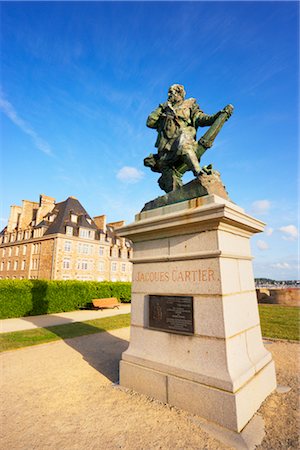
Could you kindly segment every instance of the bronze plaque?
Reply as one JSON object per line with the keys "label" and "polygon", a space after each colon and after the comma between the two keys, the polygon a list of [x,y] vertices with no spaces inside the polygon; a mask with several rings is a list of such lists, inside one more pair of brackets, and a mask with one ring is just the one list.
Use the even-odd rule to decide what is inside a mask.
{"label": "bronze plaque", "polygon": [[194,334],[193,303],[193,297],[185,296],[167,296],[149,295],[149,328],[164,331],[183,334]]}

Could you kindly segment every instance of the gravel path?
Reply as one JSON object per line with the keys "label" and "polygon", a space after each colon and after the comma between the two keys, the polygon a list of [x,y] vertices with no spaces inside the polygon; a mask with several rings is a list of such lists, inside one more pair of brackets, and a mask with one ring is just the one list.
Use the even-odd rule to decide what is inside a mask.
{"label": "gravel path", "polygon": [[[118,365],[121,354],[128,346],[129,328],[40,345],[1,354],[2,382],[2,425],[3,437],[1,448],[7,450],[107,450],[111,449],[142,450],[170,449],[193,450],[220,450],[229,448],[207,433],[198,425],[197,417],[188,413],[114,386],[118,378]],[[296,376],[298,364],[298,344],[268,341],[266,345],[273,354],[277,370],[278,384],[293,388],[285,394],[274,393],[264,403],[259,411],[265,422],[265,437],[258,449],[297,449],[297,414],[298,409],[297,390],[299,383]]]}

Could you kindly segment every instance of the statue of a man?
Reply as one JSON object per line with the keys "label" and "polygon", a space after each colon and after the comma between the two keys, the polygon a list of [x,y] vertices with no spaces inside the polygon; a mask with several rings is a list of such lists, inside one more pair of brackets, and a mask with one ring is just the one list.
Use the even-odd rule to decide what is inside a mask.
{"label": "statue of a man", "polygon": [[[204,151],[212,145],[214,139],[225,121],[232,113],[233,107],[230,105],[213,115],[207,115],[200,108],[194,98],[185,99],[185,91],[183,86],[179,84],[174,84],[169,89],[167,102],[159,105],[149,116],[147,120],[147,126],[157,130],[158,136],[155,145],[159,152],[144,159],[144,164],[149,167],[154,171],[162,173],[159,182],[160,187],[167,192],[174,190],[182,185],[181,177],[186,170],[192,171],[195,176],[199,176],[202,172],[200,167],[199,160]],[[210,126],[214,125],[223,112],[223,119],[210,136],[203,136],[198,143],[196,140],[196,135],[198,127]]]}

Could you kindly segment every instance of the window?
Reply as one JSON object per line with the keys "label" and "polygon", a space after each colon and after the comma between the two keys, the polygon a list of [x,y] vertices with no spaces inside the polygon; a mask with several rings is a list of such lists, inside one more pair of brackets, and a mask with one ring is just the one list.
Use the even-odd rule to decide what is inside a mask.
{"label": "window", "polygon": [[111,268],[112,272],[116,272],[117,270],[117,263],[116,262],[112,262],[111,264]]}
{"label": "window", "polygon": [[3,260],[1,263],[0,269],[1,269],[2,272],[4,270],[4,266],[5,264]]}
{"label": "window", "polygon": [[121,271],[124,272],[126,271],[126,264],[124,263],[122,263],[121,267]]}
{"label": "window", "polygon": [[11,268],[11,261],[8,261],[7,264],[7,270],[10,270]]}
{"label": "window", "polygon": [[64,280],[69,280],[70,278],[70,276],[68,275],[63,275],[62,278]]}
{"label": "window", "polygon": [[27,249],[27,245],[24,245],[23,248],[23,255],[26,255]]}
{"label": "window", "polygon": [[70,269],[70,258],[64,258],[63,261],[63,269]]}
{"label": "window", "polygon": [[35,254],[39,253],[40,248],[40,244],[38,243],[34,244],[33,245],[33,254]]}
{"label": "window", "polygon": [[80,228],[79,232],[79,236],[83,238],[91,239],[95,239],[94,238],[95,233],[94,230],[91,230],[84,228]]}
{"label": "window", "polygon": [[72,242],[70,241],[65,241],[64,246],[64,251],[66,252],[70,252],[72,247]]}
{"label": "window", "polygon": [[73,236],[73,227],[67,226],[66,227],[66,234],[71,236],[72,234]]}
{"label": "window", "polygon": [[87,221],[90,225],[92,223],[90,218],[86,218]]}
{"label": "window", "polygon": [[100,246],[99,249],[99,255],[102,256],[104,255],[104,247]]}
{"label": "window", "polygon": [[18,256],[19,256],[19,248],[20,250],[19,246],[16,246],[15,251],[15,255]]}
{"label": "window", "polygon": [[81,275],[76,277],[77,280],[86,281],[91,281],[92,279],[92,277],[90,276],[83,276]]}
{"label": "window", "polygon": [[17,270],[18,268],[18,261],[16,261],[18,260],[14,261],[14,270]]}
{"label": "window", "polygon": [[2,256],[5,257],[6,252],[6,248],[3,248],[2,251]]}
{"label": "window", "polygon": [[82,270],[88,270],[88,261],[85,259],[80,259],[78,260],[77,261],[77,269]]}
{"label": "window", "polygon": [[104,272],[104,263],[105,262],[101,261],[99,263],[99,270],[100,272]]}
{"label": "window", "polygon": [[24,260],[23,259],[21,266],[21,270],[25,270],[26,265],[26,261]]}
{"label": "window", "polygon": [[30,230],[27,230],[25,233],[25,239],[29,239],[30,237]]}
{"label": "window", "polygon": [[116,248],[113,248],[111,252],[111,256],[113,257],[117,257],[118,251]]}
{"label": "window", "polygon": [[35,229],[33,232],[33,237],[39,237],[41,234],[40,230],[41,231],[38,227],[38,229]]}
{"label": "window", "polygon": [[32,262],[32,270],[37,270],[38,268],[38,259],[33,259]]}
{"label": "window", "polygon": [[9,247],[8,252],[8,256],[11,256],[12,254],[12,247]]}
{"label": "window", "polygon": [[4,243],[7,243],[9,238],[8,234],[7,236],[6,234],[4,237]]}
{"label": "window", "polygon": [[71,214],[71,221],[75,223],[77,223],[78,219],[78,216],[74,214]]}

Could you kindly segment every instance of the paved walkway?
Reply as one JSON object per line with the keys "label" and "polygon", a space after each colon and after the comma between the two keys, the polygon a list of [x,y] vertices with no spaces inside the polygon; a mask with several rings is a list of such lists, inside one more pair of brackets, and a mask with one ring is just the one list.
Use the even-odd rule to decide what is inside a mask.
{"label": "paved walkway", "polygon": [[131,309],[131,304],[121,304],[119,309],[90,310],[84,310],[60,313],[44,315],[30,316],[19,318],[0,320],[0,332],[8,332],[40,328],[75,322],[79,322],[123,314],[130,313]]}
{"label": "paved walkway", "polygon": [[[122,353],[127,349],[130,331],[129,327],[104,333],[98,333],[2,353],[0,357],[1,376],[0,381],[1,402],[0,407],[2,435],[1,449],[14,450],[176,450],[229,450],[234,448],[253,449],[255,445],[237,446],[237,438],[223,428],[217,429],[197,416],[119,387],[115,385],[119,377],[118,370]],[[275,392],[264,402],[256,416],[259,420],[259,429],[245,428],[243,432],[255,443],[260,441],[265,423],[265,440],[255,448],[259,450],[282,449],[299,449],[297,425],[299,421],[298,408],[298,344],[274,342],[267,347],[274,355],[278,384],[292,388],[286,393],[280,394]]]}

